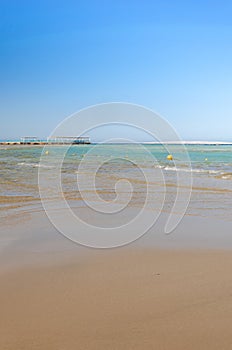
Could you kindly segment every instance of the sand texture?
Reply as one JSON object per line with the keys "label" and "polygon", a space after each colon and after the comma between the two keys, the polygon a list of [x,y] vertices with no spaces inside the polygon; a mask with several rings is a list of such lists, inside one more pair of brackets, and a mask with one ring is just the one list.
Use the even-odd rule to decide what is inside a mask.
{"label": "sand texture", "polygon": [[128,249],[101,251],[85,258],[71,257],[69,261],[52,262],[42,266],[36,265],[16,269],[10,272],[1,274],[0,298],[1,302],[0,325],[0,350],[47,349],[51,350],[102,349],[160,349],[165,350],[198,349],[232,349],[232,334],[231,330],[232,318],[232,256],[230,252],[218,251],[188,251],[144,249],[132,250]]}

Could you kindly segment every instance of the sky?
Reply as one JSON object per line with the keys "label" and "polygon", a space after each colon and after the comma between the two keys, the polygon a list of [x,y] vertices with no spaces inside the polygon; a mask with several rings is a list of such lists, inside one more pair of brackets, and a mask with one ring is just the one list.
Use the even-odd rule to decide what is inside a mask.
{"label": "sky", "polygon": [[[47,136],[65,118],[83,108],[100,103],[113,102],[127,102],[142,105],[160,114],[173,126],[181,137],[186,140],[232,140],[232,2],[223,0],[219,1],[211,0],[162,0],[72,1],[50,1],[0,0],[0,114],[1,120],[0,139],[15,138],[25,135]],[[105,137],[104,131],[92,135],[95,142]],[[116,132],[120,138],[120,127]]]}

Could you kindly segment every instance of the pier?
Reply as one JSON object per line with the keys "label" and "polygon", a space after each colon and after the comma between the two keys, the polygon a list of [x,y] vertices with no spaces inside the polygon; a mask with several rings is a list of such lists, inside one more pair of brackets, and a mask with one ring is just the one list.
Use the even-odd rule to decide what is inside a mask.
{"label": "pier", "polygon": [[47,143],[50,144],[90,144],[90,138],[88,137],[84,137],[62,136],[58,136],[51,138],[47,139]]}
{"label": "pier", "polygon": [[50,138],[50,137],[45,140],[39,138],[34,136],[22,136],[18,142],[18,140],[14,141],[10,140],[2,141],[1,140],[0,145],[68,145],[66,144],[71,145],[90,144],[91,143],[90,138],[87,136],[77,136],[79,137],[71,136],[55,136]]}

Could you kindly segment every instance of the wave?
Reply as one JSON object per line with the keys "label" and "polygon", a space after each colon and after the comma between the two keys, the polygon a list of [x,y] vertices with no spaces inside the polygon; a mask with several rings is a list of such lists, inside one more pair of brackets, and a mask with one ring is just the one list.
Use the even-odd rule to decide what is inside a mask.
{"label": "wave", "polygon": [[[161,165],[160,164],[155,166],[156,169],[161,169],[162,171],[169,172],[183,172],[188,173],[199,174],[214,175],[215,178],[225,180],[232,180],[232,172],[226,172],[221,169],[222,170],[209,169],[197,168],[185,167],[180,165],[180,167]],[[54,168],[56,167],[52,165],[47,165],[39,163],[19,162],[21,163],[17,163],[18,166],[36,168],[45,168],[49,169]],[[79,171],[75,171],[76,174]],[[106,173],[103,174],[106,175]]]}
{"label": "wave", "polygon": [[230,172],[226,173],[221,173],[220,175],[216,176],[216,178],[221,179],[228,180],[232,180],[232,173]]}
{"label": "wave", "polygon": [[34,163],[20,162],[21,163],[17,163],[17,165],[22,166],[30,167],[35,168],[54,168],[54,166],[41,164],[42,163]]}
{"label": "wave", "polygon": [[208,169],[204,169],[186,168],[182,168],[167,166],[166,166],[159,165],[155,167],[165,171],[176,172],[186,172],[190,173],[214,175],[215,178],[225,180],[232,180],[232,172],[227,172],[220,170]]}
{"label": "wave", "polygon": [[215,170],[201,169],[197,169],[189,167],[188,168],[180,167],[181,168],[176,167],[166,166],[159,165],[155,167],[166,171],[181,172],[199,173],[214,174],[221,174],[221,171]]}

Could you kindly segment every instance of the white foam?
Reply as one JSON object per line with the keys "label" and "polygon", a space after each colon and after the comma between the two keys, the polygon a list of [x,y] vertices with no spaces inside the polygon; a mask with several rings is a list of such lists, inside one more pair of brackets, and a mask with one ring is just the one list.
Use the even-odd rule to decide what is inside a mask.
{"label": "white foam", "polygon": [[54,168],[54,166],[46,165],[39,163],[31,163],[21,162],[16,165],[31,167],[36,168],[42,167],[40,168]]}

